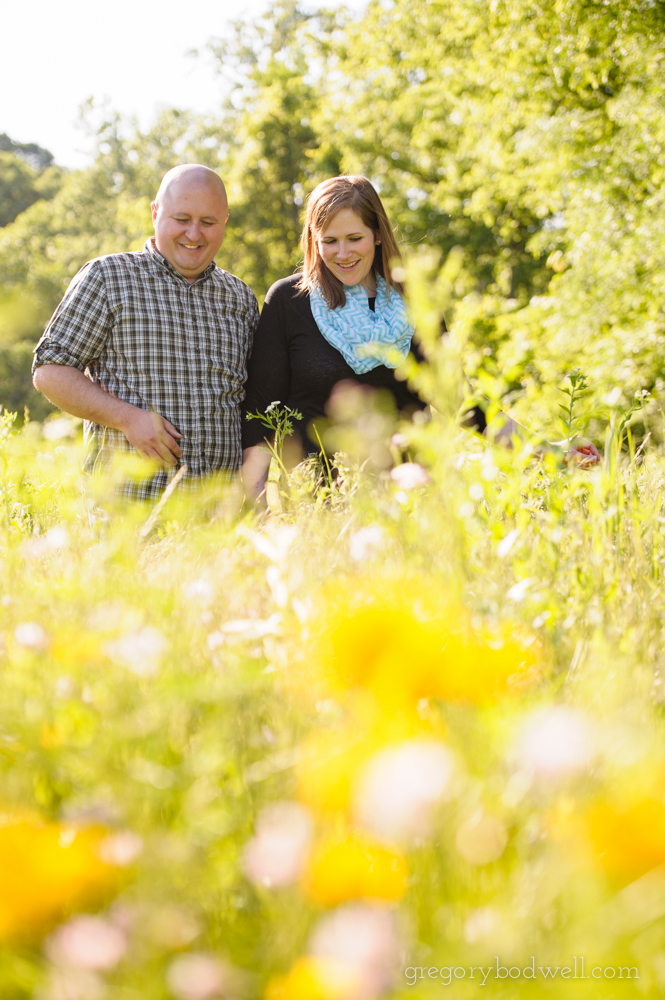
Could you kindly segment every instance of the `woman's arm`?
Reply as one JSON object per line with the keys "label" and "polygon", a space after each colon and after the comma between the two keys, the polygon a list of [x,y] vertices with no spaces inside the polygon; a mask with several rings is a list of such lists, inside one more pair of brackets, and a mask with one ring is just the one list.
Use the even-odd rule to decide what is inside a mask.
{"label": "woman's arm", "polygon": [[243,449],[243,461],[241,473],[245,494],[248,501],[255,503],[264,492],[271,460],[271,454],[266,446],[256,445]]}
{"label": "woman's arm", "polygon": [[271,403],[278,401],[283,405],[287,404],[290,390],[290,368],[288,334],[288,289],[277,283],[268,291],[260,317],[249,362],[246,395],[242,408],[242,429],[243,463],[241,474],[248,501],[255,502],[264,490],[271,459],[267,443],[273,435],[259,419],[247,420],[247,414],[264,413]]}

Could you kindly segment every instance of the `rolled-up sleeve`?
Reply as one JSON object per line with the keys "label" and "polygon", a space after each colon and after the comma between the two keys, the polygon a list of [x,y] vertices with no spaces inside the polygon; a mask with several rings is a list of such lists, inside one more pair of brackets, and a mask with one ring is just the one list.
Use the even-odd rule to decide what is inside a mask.
{"label": "rolled-up sleeve", "polygon": [[111,325],[111,316],[108,306],[104,278],[95,260],[84,266],[74,278],[48,324],[45,331],[35,349],[32,370],[44,365],[58,364],[75,368],[83,372],[91,362],[102,353]]}

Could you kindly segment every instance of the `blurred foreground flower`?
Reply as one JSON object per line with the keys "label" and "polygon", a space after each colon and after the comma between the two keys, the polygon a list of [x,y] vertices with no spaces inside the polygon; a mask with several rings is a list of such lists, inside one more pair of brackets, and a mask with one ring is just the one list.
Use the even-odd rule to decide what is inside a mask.
{"label": "blurred foreground flower", "polygon": [[320,648],[320,657],[333,679],[347,687],[361,686],[373,690],[384,706],[396,705],[402,711],[410,706],[413,710],[421,699],[436,697],[448,700],[477,703],[486,702],[532,683],[537,677],[543,658],[540,644],[535,636],[508,622],[495,632],[480,633],[470,627],[465,609],[451,605],[441,608],[438,615],[424,620],[406,600],[395,599],[393,603],[376,599],[369,607],[341,609],[326,623]]}
{"label": "blurred foreground flower", "polygon": [[424,468],[420,464],[408,462],[397,466],[391,470],[390,475],[391,480],[397,485],[399,489],[408,490],[426,486],[430,481],[430,477]]}
{"label": "blurred foreground flower", "polygon": [[216,1000],[228,995],[229,972],[226,966],[213,956],[202,954],[185,954],[175,959],[168,968],[167,981],[171,992],[177,1000]]}
{"label": "blurred foreground flower", "polygon": [[336,960],[356,970],[362,983],[360,995],[364,998],[378,997],[389,988],[400,961],[400,943],[393,913],[385,908],[364,904],[353,904],[342,907],[322,919],[316,927],[309,944],[310,955]]}
{"label": "blurred foreground flower", "polygon": [[104,971],[114,968],[124,956],[127,946],[126,937],[122,930],[110,922],[99,917],[82,915],[72,919],[60,927],[51,935],[46,944],[46,952],[50,960],[55,964],[93,971]]}
{"label": "blurred foreground flower", "polygon": [[168,648],[168,641],[160,630],[152,626],[147,626],[105,644],[104,649],[105,653],[118,664],[127,668],[139,676],[152,676],[157,672],[161,659]]}
{"label": "blurred foreground flower", "polygon": [[266,1000],[363,1000],[368,995],[363,992],[364,985],[362,975],[354,966],[337,960],[323,957],[308,956],[298,960],[286,976],[274,978],[269,984],[266,993]]}
{"label": "blurred foreground flower", "polygon": [[99,827],[76,828],[55,823],[43,823],[34,816],[19,816],[11,813],[0,816],[0,940],[38,937],[70,911],[101,902],[120,887],[122,874],[118,866],[102,859],[103,846],[109,831]]}
{"label": "blurred foreground flower", "polygon": [[245,851],[245,869],[251,883],[269,888],[276,888],[295,883],[305,862],[312,834],[312,822],[309,812],[302,806],[293,802],[278,802],[264,808],[257,823],[257,832],[247,845]]}
{"label": "blurred foreground flower", "polygon": [[539,710],[530,715],[523,727],[517,746],[517,759],[522,767],[539,777],[557,778],[583,770],[589,766],[592,754],[592,740],[590,727],[580,712],[560,706]]}
{"label": "blurred foreground flower", "polygon": [[586,812],[583,821],[587,836],[597,862],[609,876],[621,882],[630,882],[665,862],[665,804],[660,797],[634,797],[627,801],[619,799],[597,802]]}
{"label": "blurred foreground flower", "polygon": [[394,747],[389,747],[377,754],[366,764],[359,777],[355,797],[355,817],[360,824],[381,838],[400,839],[426,834],[430,812],[433,806],[447,793],[454,770],[453,756],[443,744],[430,740],[413,740]]}
{"label": "blurred foreground flower", "polygon": [[324,906],[334,906],[351,899],[368,899],[389,903],[399,901],[406,893],[408,872],[406,860],[401,852],[384,846],[368,836],[349,833],[332,833],[327,835],[314,847],[303,874],[303,886],[308,896]]}

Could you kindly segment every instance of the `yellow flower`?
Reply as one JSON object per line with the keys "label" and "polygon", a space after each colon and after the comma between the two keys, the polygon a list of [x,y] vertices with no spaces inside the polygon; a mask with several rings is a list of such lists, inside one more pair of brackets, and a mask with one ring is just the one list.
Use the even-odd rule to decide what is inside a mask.
{"label": "yellow flower", "polygon": [[400,851],[386,847],[367,835],[344,832],[328,834],[314,847],[303,874],[303,886],[306,893],[315,901],[325,906],[334,906],[349,899],[372,899],[389,903],[399,901],[406,892],[408,871],[405,857]]}
{"label": "yellow flower", "polygon": [[629,802],[598,802],[591,807],[584,818],[587,835],[598,862],[608,875],[626,882],[633,881],[653,868],[665,863],[665,805],[662,800],[650,797],[636,799]]}
{"label": "yellow flower", "polygon": [[100,845],[109,832],[101,827],[73,828],[54,823],[43,823],[36,816],[11,814],[0,816],[0,941],[40,936],[69,912],[101,900],[119,886],[120,876],[118,869],[103,862],[99,854]]}
{"label": "yellow flower", "polygon": [[276,977],[269,983],[266,993],[266,1000],[354,1000],[359,994],[363,984],[362,978],[357,970],[332,958],[320,957],[303,957],[299,958],[286,976]]}
{"label": "yellow flower", "polygon": [[470,628],[465,610],[448,607],[445,618],[422,620],[413,609],[395,602],[377,601],[370,607],[336,616],[329,626],[322,645],[322,659],[330,674],[344,687],[363,687],[372,690],[385,708],[404,711],[406,706],[414,707],[422,699],[434,697],[454,701],[481,703],[509,693],[534,680],[542,659],[542,651],[536,638],[509,624],[496,634],[480,635]]}

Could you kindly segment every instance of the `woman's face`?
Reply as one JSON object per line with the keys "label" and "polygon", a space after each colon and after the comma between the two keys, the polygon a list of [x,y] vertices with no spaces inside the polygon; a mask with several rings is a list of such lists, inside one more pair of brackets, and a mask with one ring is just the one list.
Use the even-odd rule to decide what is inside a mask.
{"label": "woman's face", "polygon": [[372,267],[375,255],[375,248],[378,242],[375,232],[364,224],[359,215],[349,208],[344,208],[339,211],[317,235],[317,244],[320,255],[326,267],[348,287],[360,284],[373,294],[376,290]]}

